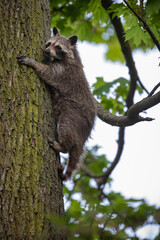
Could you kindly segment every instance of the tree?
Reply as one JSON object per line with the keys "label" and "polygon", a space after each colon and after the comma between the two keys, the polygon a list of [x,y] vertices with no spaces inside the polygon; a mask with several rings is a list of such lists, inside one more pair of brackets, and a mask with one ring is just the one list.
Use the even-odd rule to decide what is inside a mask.
{"label": "tree", "polygon": [[[43,44],[50,34],[50,14],[48,0],[34,0],[26,1],[14,0],[12,1],[0,1],[0,12],[1,20],[0,25],[1,33],[0,38],[1,46],[0,61],[1,59],[0,72],[1,93],[0,124],[0,152],[1,156],[0,177],[0,233],[1,239],[65,239],[64,221],[61,217],[64,213],[62,195],[62,185],[57,172],[59,158],[53,150],[48,147],[47,138],[55,135],[55,124],[50,93],[49,89],[40,81],[31,69],[19,67],[16,60],[17,55],[25,54],[40,61],[42,58]],[[57,27],[61,29],[61,33],[67,36],[73,33],[78,35],[81,40],[93,41],[97,43],[107,41],[100,36],[106,31],[109,35],[108,45],[110,50],[106,55],[115,60],[126,61],[129,68],[131,77],[130,81],[121,78],[108,84],[102,79],[97,79],[94,92],[101,101],[103,108],[98,102],[98,116],[107,123],[121,127],[119,133],[119,146],[117,154],[111,165],[104,156],[97,155],[97,146],[88,151],[80,170],[74,177],[73,191],[64,188],[66,197],[71,200],[66,219],[67,224],[68,238],[73,239],[77,236],[81,239],[126,239],[130,234],[126,232],[129,227],[133,235],[132,239],[136,239],[136,229],[144,224],[153,223],[159,223],[159,209],[153,206],[148,206],[144,200],[125,199],[118,193],[110,193],[106,195],[104,188],[105,184],[111,182],[110,174],[120,159],[124,144],[124,132],[125,126],[134,124],[140,121],[150,121],[150,118],[143,118],[139,116],[140,112],[160,102],[159,93],[155,94],[155,89],[140,103],[133,105],[133,97],[136,89],[141,92],[146,90],[139,78],[133,62],[129,39],[133,48],[141,47],[145,49],[154,45],[151,38],[147,35],[147,27],[143,22],[139,23],[132,9],[147,11],[150,16],[146,21],[151,21],[152,31],[157,39],[159,39],[159,5],[157,0],[149,1],[144,5],[139,6],[137,1],[130,1],[131,10],[122,3],[117,5],[111,1],[81,0],[68,1],[60,0],[51,1],[52,21]],[[107,99],[112,85],[116,85],[116,96],[122,95],[122,99]],[[127,42],[125,42],[123,25],[118,17],[123,14],[125,18],[126,24],[126,34]],[[72,198],[74,193],[81,193],[82,203]],[[96,179],[97,188],[91,185],[91,179]],[[112,103],[112,114],[108,112],[104,107],[110,108]],[[113,26],[115,27],[120,43],[117,41]],[[139,33],[139,39],[135,37],[133,29]],[[118,113],[127,116],[116,117],[113,113]],[[127,105],[129,109],[126,114],[124,110]],[[114,48],[118,54],[113,54]],[[123,55],[120,50],[121,44]],[[142,30],[144,25],[146,31]],[[115,84],[119,82],[120,86]]]}
{"label": "tree", "polygon": [[48,0],[24,1],[15,0],[11,1],[0,1],[0,14],[1,18],[0,25],[1,32],[0,37],[1,48],[0,57],[0,83],[1,87],[0,116],[0,216],[0,239],[65,239],[63,231],[59,232],[55,229],[55,225],[51,225],[49,219],[49,214],[63,216],[64,214],[62,190],[62,185],[57,172],[57,166],[59,162],[59,158],[52,149],[49,148],[47,138],[55,135],[55,124],[50,93],[44,84],[40,81],[32,70],[24,67],[19,67],[16,57],[22,53],[42,61],[44,43],[50,36],[50,17],[49,4]]}

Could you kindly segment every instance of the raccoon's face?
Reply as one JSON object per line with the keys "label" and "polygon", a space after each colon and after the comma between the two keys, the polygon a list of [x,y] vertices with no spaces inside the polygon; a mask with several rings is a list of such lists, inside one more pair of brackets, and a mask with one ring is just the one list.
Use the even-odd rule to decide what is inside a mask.
{"label": "raccoon's face", "polygon": [[72,36],[69,38],[67,38],[60,36],[59,31],[54,26],[53,30],[54,36],[46,42],[44,53],[44,56],[52,61],[62,61],[66,59],[74,59],[74,55],[73,50],[77,41],[77,36]]}

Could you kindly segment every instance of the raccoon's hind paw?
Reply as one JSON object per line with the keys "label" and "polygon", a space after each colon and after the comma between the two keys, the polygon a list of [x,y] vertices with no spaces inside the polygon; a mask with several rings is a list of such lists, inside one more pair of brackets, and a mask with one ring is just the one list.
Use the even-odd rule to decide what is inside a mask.
{"label": "raccoon's hind paw", "polygon": [[66,177],[64,173],[63,175],[64,167],[64,166],[60,164],[58,167],[58,174],[62,181],[66,180]]}
{"label": "raccoon's hind paw", "polygon": [[56,141],[51,139],[52,138],[48,138],[48,143],[52,149],[56,150],[58,152],[66,153],[69,152],[65,149],[66,148],[61,145],[61,144]]}
{"label": "raccoon's hind paw", "polygon": [[64,181],[65,181],[71,178],[71,174],[72,176],[71,172],[66,172],[65,174],[63,173],[64,169],[64,166],[60,165],[58,167],[58,172],[59,176],[63,182]]}
{"label": "raccoon's hind paw", "polygon": [[59,151],[57,152],[61,152],[62,149],[61,148],[60,144],[54,140],[50,138],[48,138],[48,143],[50,147],[54,150]]}

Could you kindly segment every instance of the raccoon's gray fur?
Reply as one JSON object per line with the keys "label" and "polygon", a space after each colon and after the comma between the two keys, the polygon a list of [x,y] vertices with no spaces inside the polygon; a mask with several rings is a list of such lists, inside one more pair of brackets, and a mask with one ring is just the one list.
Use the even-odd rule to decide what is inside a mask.
{"label": "raccoon's gray fur", "polygon": [[24,64],[33,68],[40,78],[51,87],[53,100],[54,111],[58,125],[57,131],[58,133],[58,140],[51,143],[52,147],[59,152],[69,153],[69,160],[67,169],[65,175],[61,168],[61,178],[64,180],[70,178],[78,163],[83,150],[84,144],[89,136],[94,124],[96,109],[93,97],[91,93],[86,79],[83,70],[82,64],[76,49],[77,36],[71,36],[70,38],[66,38],[60,35],[56,27],[54,27],[53,32],[54,36],[47,41],[45,51],[44,49],[45,64],[39,63],[24,56],[17,57],[20,64]]}

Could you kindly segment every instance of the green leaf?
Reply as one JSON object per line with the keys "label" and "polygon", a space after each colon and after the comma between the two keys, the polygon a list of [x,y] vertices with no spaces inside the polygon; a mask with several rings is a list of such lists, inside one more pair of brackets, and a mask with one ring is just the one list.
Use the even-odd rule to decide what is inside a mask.
{"label": "green leaf", "polygon": [[105,85],[106,83],[103,78],[104,77],[96,77],[97,81],[97,82],[93,84],[93,88],[95,89],[96,92],[96,88],[97,89]]}
{"label": "green leaf", "polygon": [[[94,148],[88,149],[88,150],[84,160],[84,162],[88,169],[92,171],[95,175],[99,175],[103,173],[103,169],[106,168],[109,163],[109,161],[107,160],[105,155],[98,155],[97,152],[97,146],[92,147]],[[93,150],[96,149],[95,151]]]}
{"label": "green leaf", "polygon": [[109,16],[107,15],[105,10],[102,6],[101,4],[101,0],[91,0],[89,4],[87,12],[90,13],[92,13],[94,17],[94,21],[95,20],[99,22],[100,20],[102,24],[102,22],[107,22],[109,20]]}
{"label": "green leaf", "polygon": [[103,78],[97,78],[97,84],[96,82],[93,86],[94,89],[93,92],[100,100],[101,98],[101,103],[106,109],[111,111],[114,114],[118,113],[120,114],[124,114],[124,107],[126,106],[125,99],[126,101],[129,85],[129,80],[126,79],[122,77],[117,79],[116,79],[111,82],[104,82]]}
{"label": "green leaf", "polygon": [[160,10],[160,1],[158,0],[148,0],[146,4],[146,12],[148,15],[152,15],[153,14],[154,16],[155,13],[158,14]]}
{"label": "green leaf", "polygon": [[101,1],[99,0],[91,0],[88,6],[88,8],[87,12],[89,13],[93,12],[91,13],[95,13],[99,10],[97,9],[103,6],[101,6]]}
{"label": "green leaf", "polygon": [[126,11],[128,13],[129,12],[127,7],[122,3],[115,3],[111,5],[109,9],[110,10],[107,10],[108,13],[112,13],[113,14],[113,18],[117,16],[119,17],[126,14]]}
{"label": "green leaf", "polygon": [[78,37],[80,40],[85,40],[92,41],[93,35],[92,28],[92,24],[88,21],[83,21],[81,22],[77,25],[76,30]]}
{"label": "green leaf", "polygon": [[127,15],[126,17],[125,15],[125,20],[127,24],[128,28],[129,27],[137,26],[138,25],[138,21],[136,16],[132,15]]}
{"label": "green leaf", "polygon": [[106,55],[106,57],[107,59],[115,62],[116,61],[120,61],[118,62],[124,63],[125,60],[121,50],[121,48],[116,36],[114,35],[115,36],[111,36],[109,41],[108,42],[108,49]]}
{"label": "green leaf", "polygon": [[81,205],[80,201],[79,201],[72,199],[70,207],[68,213],[69,211],[70,215],[76,219],[79,219],[82,213],[81,210]]}
{"label": "green leaf", "polygon": [[126,40],[130,40],[132,39],[137,48],[138,47],[139,47],[142,41],[143,42],[146,44],[147,44],[147,42],[149,38],[149,37],[148,33],[144,31],[141,27],[137,26],[133,26],[135,27],[132,27],[126,30],[125,35],[125,40],[128,41]]}
{"label": "green leaf", "polygon": [[126,84],[128,87],[129,83],[129,80],[125,79],[126,78],[121,77],[112,81],[113,82],[107,82],[107,83],[103,80],[102,76],[101,78],[97,77],[96,80],[97,78],[97,83],[93,84],[93,85],[94,90],[93,93],[98,96],[103,94],[104,93],[109,93],[110,89],[111,88],[118,83],[120,83],[121,88],[122,87],[126,87]]}

